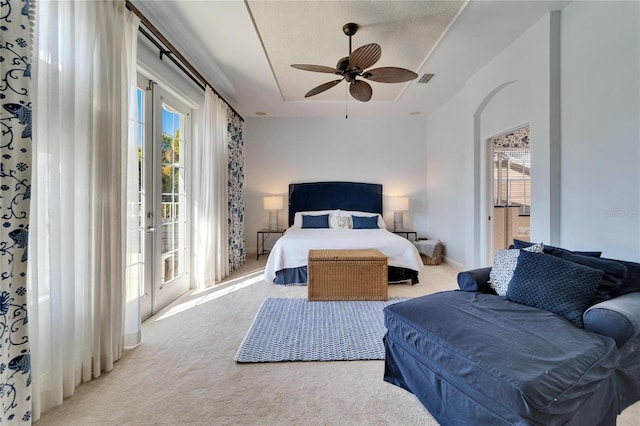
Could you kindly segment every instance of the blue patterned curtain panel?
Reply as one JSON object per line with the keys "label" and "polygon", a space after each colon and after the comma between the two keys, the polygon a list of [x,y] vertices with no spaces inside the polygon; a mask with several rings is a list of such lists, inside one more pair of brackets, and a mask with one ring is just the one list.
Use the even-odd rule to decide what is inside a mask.
{"label": "blue patterned curtain panel", "polygon": [[228,138],[228,193],[229,215],[229,270],[233,271],[239,268],[246,261],[245,242],[244,219],[244,151],[242,127],[243,123],[239,116],[229,109]]}
{"label": "blue patterned curtain panel", "polygon": [[27,268],[27,251],[31,186],[32,105],[29,93],[31,74],[31,52],[29,28],[29,1],[0,1],[0,101],[2,105],[0,141],[1,156],[0,163],[0,272],[0,424],[31,423],[31,369],[28,327],[26,278]]}

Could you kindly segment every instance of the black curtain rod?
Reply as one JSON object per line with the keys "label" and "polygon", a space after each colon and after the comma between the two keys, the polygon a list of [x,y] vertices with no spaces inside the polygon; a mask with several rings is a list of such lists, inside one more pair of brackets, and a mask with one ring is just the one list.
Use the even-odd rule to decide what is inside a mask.
{"label": "black curtain rod", "polygon": [[210,87],[216,95],[220,97],[235,114],[244,122],[244,119],[213,87],[159,31],[129,0],[125,0],[126,7],[137,16],[140,18],[142,24],[152,33],[154,37],[141,27],[139,27],[139,31],[157,47],[160,52],[160,59],[166,56],[184,73],[196,84],[204,91],[205,85]]}

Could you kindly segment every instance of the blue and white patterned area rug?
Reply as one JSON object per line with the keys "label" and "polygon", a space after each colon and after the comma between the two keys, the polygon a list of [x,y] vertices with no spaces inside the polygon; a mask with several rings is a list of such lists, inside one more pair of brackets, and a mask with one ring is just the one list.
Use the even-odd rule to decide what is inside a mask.
{"label": "blue and white patterned area rug", "polygon": [[384,324],[383,307],[408,299],[397,298],[386,301],[333,301],[311,302],[301,298],[267,298],[259,310],[255,319],[236,354],[235,360],[240,363],[295,361],[379,360],[384,359],[384,348],[382,339],[386,331]]}

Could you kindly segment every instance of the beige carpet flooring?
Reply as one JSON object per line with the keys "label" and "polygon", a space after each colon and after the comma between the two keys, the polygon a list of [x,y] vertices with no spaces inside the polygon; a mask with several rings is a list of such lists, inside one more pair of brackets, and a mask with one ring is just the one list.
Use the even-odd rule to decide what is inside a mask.
{"label": "beige carpet flooring", "polygon": [[[216,287],[186,295],[143,324],[143,344],[125,353],[112,372],[104,374],[98,379],[78,387],[74,396],[66,399],[64,404],[43,414],[37,425],[278,425],[282,424],[329,425],[438,425],[413,395],[382,380],[383,361],[299,362],[257,364],[235,364],[233,357],[264,299],[268,297],[306,297],[306,287],[286,287],[269,284],[262,280],[265,257],[259,261],[251,260],[242,268]],[[389,287],[389,297],[411,297],[456,288],[455,277],[457,271],[446,265],[424,267],[420,274],[420,284],[413,286],[407,284],[393,285]],[[618,425],[639,425],[640,402],[618,417]]]}

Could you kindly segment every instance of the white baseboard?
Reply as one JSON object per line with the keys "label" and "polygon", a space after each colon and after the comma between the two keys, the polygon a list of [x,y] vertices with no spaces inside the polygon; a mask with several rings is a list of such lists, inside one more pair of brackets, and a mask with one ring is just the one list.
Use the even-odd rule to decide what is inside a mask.
{"label": "white baseboard", "polygon": [[446,264],[461,272],[467,269],[464,264],[458,262],[443,255],[443,259]]}

